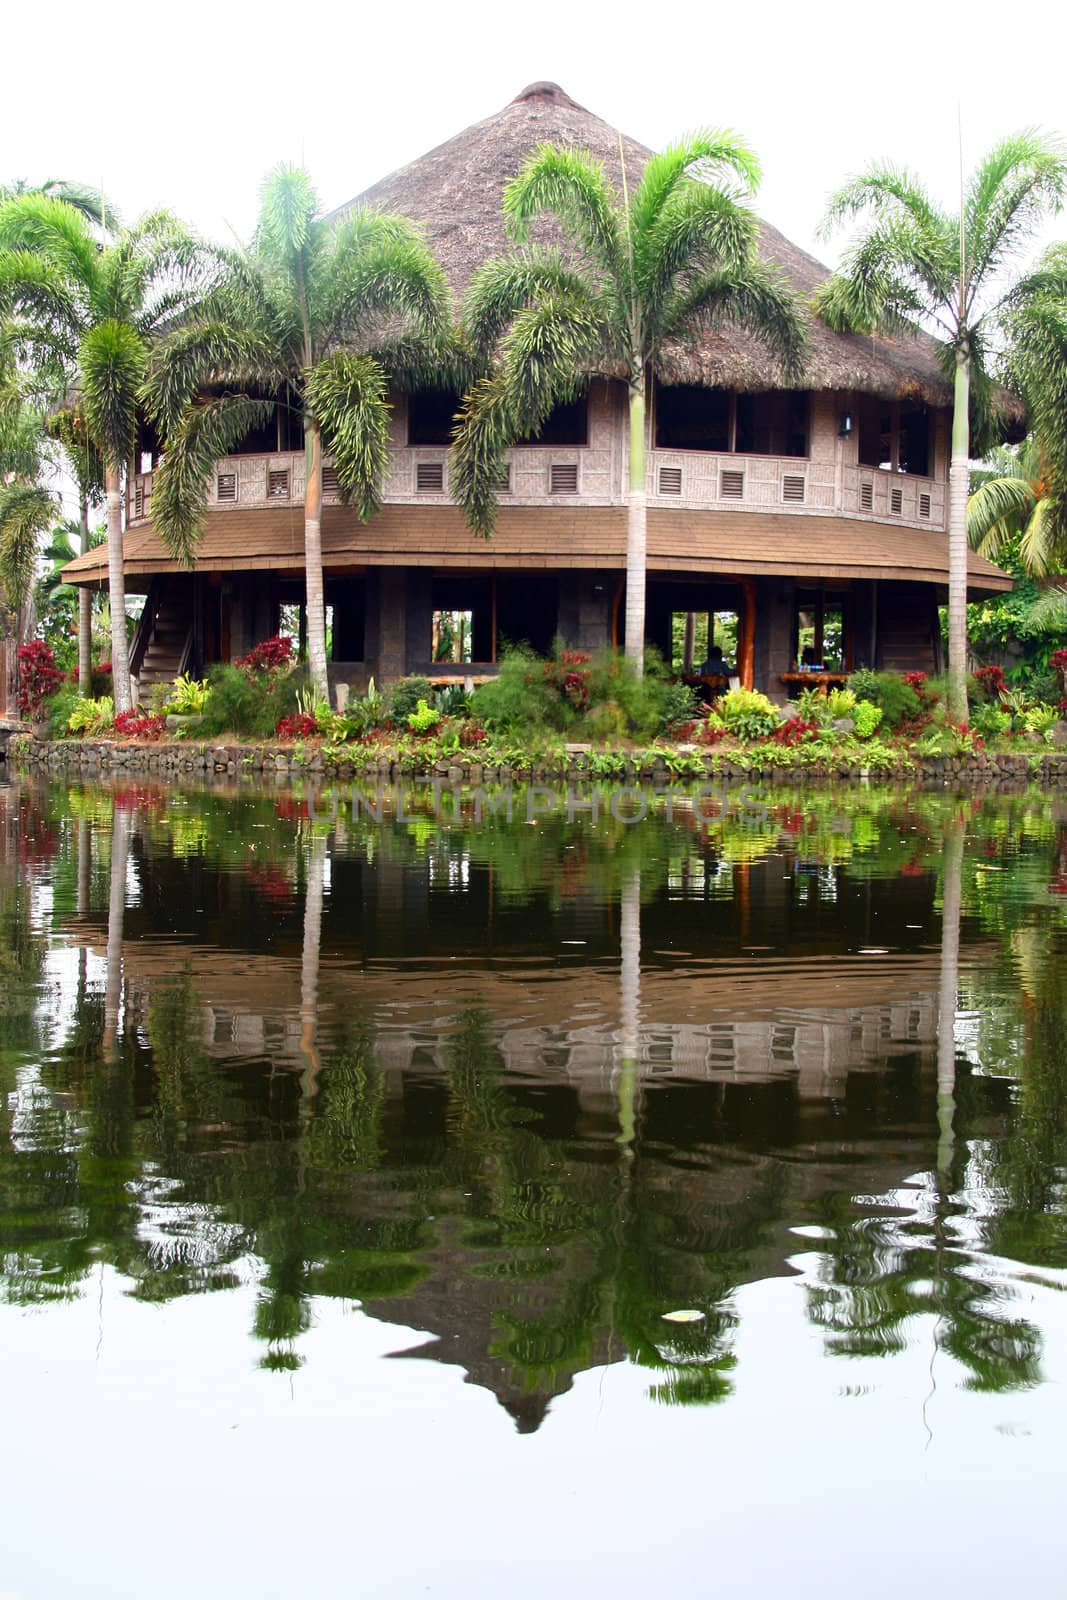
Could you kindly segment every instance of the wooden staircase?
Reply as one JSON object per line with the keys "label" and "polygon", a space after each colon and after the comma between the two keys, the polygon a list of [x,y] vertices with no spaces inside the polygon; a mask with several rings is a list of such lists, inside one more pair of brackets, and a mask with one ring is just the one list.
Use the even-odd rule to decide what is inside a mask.
{"label": "wooden staircase", "polygon": [[187,669],[192,645],[192,614],[189,594],[163,580],[156,580],[148,594],[131,653],[131,671],[138,681],[140,702],[146,704],[153,686],[171,681]]}

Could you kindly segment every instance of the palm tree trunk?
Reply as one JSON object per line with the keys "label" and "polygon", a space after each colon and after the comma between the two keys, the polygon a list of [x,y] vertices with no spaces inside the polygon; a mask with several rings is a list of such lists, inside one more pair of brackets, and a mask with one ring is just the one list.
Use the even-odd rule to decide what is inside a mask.
{"label": "palm tree trunk", "polygon": [[627,524],[625,638],[625,652],[639,677],[643,672],[645,629],[645,597],[647,554],[647,498],[645,424],[645,378],[643,368],[640,376],[629,383],[629,480],[627,502]]}
{"label": "palm tree trunk", "polygon": [[944,843],[943,862],[941,964],[940,975],[937,1074],[937,1099],[939,1132],[938,1169],[946,1173],[951,1166],[954,1142],[955,1082],[955,1019],[958,999],[962,870],[965,845],[966,823],[961,817],[953,816],[949,823]]}
{"label": "palm tree trunk", "polygon": [[966,607],[968,548],[966,521],[969,486],[969,356],[961,349],[957,354],[955,378],[949,493],[949,664],[948,708],[951,719],[959,725],[968,722],[967,663],[967,624]]}
{"label": "palm tree trunk", "polygon": [[[82,585],[78,589],[78,676],[79,692],[85,697],[91,697],[91,643],[92,597],[88,588]],[[81,537],[80,542],[81,552],[85,553],[89,547],[89,513],[87,497],[83,494],[81,498],[80,513]]]}
{"label": "palm tree trunk", "polygon": [[636,1130],[638,1071],[640,1044],[640,869],[636,867],[628,875],[621,888],[620,899],[620,1020],[618,1054],[619,1067],[617,1085],[619,1128],[618,1142],[627,1149],[632,1147]]}
{"label": "palm tree trunk", "polygon": [[322,492],[322,448],[321,435],[316,424],[308,418],[306,422],[307,438],[307,464],[305,498],[306,609],[308,636],[308,656],[311,684],[316,700],[329,700],[326,646],[324,593],[322,563],[321,526]]}
{"label": "palm tree trunk", "polygon": [[109,590],[114,707],[116,714],[132,709],[132,693],[129,666],[129,650],[127,641],[120,471],[108,465],[105,475],[107,515]]}
{"label": "palm tree trunk", "polygon": [[302,954],[300,1015],[301,1021],[300,1052],[305,1064],[301,1077],[301,1100],[303,1111],[309,1112],[321,1064],[317,1043],[318,991],[327,837],[323,834],[315,834],[311,839],[306,879]]}
{"label": "palm tree trunk", "polygon": [[103,1046],[106,1054],[110,1053],[116,1042],[121,1004],[122,987],[124,919],[130,836],[130,813],[116,805],[113,810],[110,873],[109,905],[107,931],[105,1010]]}

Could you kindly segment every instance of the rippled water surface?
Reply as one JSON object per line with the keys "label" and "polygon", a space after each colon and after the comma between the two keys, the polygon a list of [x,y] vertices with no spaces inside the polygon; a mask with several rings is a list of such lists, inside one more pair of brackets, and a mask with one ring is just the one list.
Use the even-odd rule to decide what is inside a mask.
{"label": "rippled water surface", "polygon": [[765,803],[652,805],[646,817],[515,801],[511,819],[420,790],[367,809],[344,794],[331,822],[290,790],[0,786],[0,1348],[3,1352],[2,1597],[358,1596],[841,1595],[1063,1593],[1067,1421],[1067,807],[1038,794],[963,799],[877,789],[764,796]]}

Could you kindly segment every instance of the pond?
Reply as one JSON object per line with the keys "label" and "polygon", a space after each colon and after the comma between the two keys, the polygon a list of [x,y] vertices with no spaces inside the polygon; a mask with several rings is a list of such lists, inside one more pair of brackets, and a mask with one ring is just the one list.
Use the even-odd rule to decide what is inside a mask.
{"label": "pond", "polygon": [[1034,792],[964,797],[874,788],[735,796],[514,796],[513,807],[419,789],[323,799],[292,788],[9,783],[0,787],[0,1338],[5,1355],[2,1594],[24,1598],[319,1594],[485,1597],[687,1594],[897,1595],[906,1584],[949,1595],[1060,1592],[1067,1383],[1067,803]]}

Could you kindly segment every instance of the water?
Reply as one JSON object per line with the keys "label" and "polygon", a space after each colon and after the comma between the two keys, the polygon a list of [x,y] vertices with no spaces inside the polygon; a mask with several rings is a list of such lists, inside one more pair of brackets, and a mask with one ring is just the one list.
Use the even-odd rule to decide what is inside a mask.
{"label": "water", "polygon": [[628,823],[610,814],[480,816],[420,792],[317,824],[292,791],[20,786],[0,787],[0,1346],[4,1353],[1,1594],[36,1597],[334,1594],[470,1597],[689,1594],[899,1595],[905,1585],[951,1594],[1061,1593],[1067,1361],[1067,808],[1037,794],[969,799],[876,790],[775,796],[704,824],[685,803]]}

